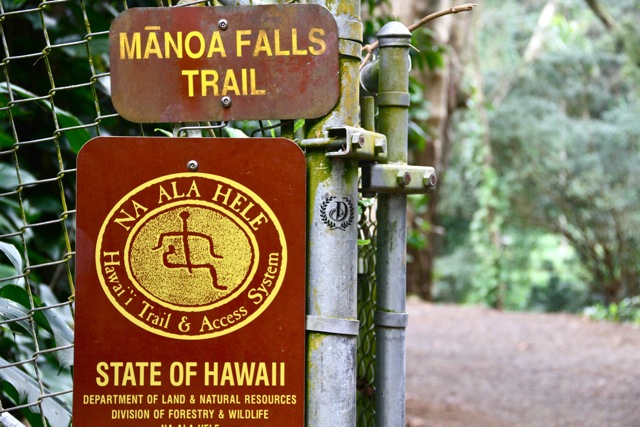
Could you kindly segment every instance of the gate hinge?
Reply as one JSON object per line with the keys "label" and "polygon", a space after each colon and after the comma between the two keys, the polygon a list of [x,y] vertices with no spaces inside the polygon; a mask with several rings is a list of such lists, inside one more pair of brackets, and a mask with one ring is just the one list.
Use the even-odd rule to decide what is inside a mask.
{"label": "gate hinge", "polygon": [[307,139],[300,141],[300,146],[307,149],[314,148],[325,148],[329,150],[326,154],[329,157],[342,157],[354,159],[361,161],[377,161],[384,162],[386,159],[386,146],[387,140],[385,135],[360,128],[348,126],[334,126],[323,129],[326,138]]}
{"label": "gate hinge", "polygon": [[435,189],[437,182],[437,176],[433,167],[423,166],[413,166],[402,164],[374,164],[362,166],[362,182],[360,191],[363,193],[389,193],[412,194],[419,194],[431,192]]}

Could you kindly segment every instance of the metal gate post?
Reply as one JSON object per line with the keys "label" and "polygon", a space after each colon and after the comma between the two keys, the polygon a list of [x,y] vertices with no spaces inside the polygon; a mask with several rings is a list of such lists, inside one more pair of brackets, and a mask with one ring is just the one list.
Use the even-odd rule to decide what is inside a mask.
{"label": "metal gate post", "polygon": [[[406,368],[405,345],[405,330],[408,316],[406,312],[406,216],[407,194],[387,194],[379,194],[377,211],[378,229],[376,273],[377,277],[377,304],[375,317],[376,333],[376,425],[382,427],[405,426],[405,376]],[[383,26],[378,35],[380,49],[379,54],[378,131],[387,136],[387,152],[388,164],[400,166],[397,178],[400,185],[409,184],[410,174],[402,172],[402,166],[406,165],[407,159],[409,93],[408,85],[410,62],[408,54],[411,42],[411,34],[405,26],[396,21]]]}
{"label": "metal gate post", "polygon": [[[356,423],[356,350],[358,330],[357,311],[357,236],[358,160],[326,155],[326,148],[308,146],[307,151],[308,189],[307,318],[307,375],[306,418],[308,427],[354,427]],[[306,139],[326,139],[328,129],[343,126],[356,126],[359,121],[359,101],[358,69],[361,54],[362,26],[360,19],[360,0],[310,0],[306,3],[322,4],[332,12],[338,23],[340,60],[340,96],[337,106],[326,116],[308,126]]]}

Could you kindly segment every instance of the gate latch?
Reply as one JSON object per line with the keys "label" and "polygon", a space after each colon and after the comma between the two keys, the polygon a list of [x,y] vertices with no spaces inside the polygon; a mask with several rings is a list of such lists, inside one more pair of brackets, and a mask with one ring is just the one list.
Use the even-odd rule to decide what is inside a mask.
{"label": "gate latch", "polygon": [[300,141],[301,148],[328,148],[326,156],[331,157],[342,157],[372,162],[375,161],[384,162],[386,159],[386,148],[387,140],[385,135],[360,128],[348,126],[333,126],[324,129],[325,138],[307,139]]}

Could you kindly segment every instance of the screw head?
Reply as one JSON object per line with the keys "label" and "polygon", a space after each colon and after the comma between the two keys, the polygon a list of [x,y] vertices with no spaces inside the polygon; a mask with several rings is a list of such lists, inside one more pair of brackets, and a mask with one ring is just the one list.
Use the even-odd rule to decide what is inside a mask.
{"label": "screw head", "polygon": [[225,19],[220,19],[218,23],[218,28],[223,31],[227,30],[229,27],[228,21]]}
{"label": "screw head", "polygon": [[199,166],[198,162],[194,160],[191,160],[187,162],[187,166],[188,170],[193,172],[197,171]]}
{"label": "screw head", "polygon": [[228,108],[231,106],[232,102],[231,98],[229,96],[225,96],[221,98],[221,104],[224,108]]}
{"label": "screw head", "polygon": [[399,185],[404,186],[409,185],[412,179],[411,175],[409,171],[399,171],[397,175],[397,181]]}
{"label": "screw head", "polygon": [[386,153],[386,139],[378,138],[380,139],[375,139],[374,146],[374,150],[376,154]]}
{"label": "screw head", "polygon": [[352,143],[357,145],[359,148],[363,148],[365,144],[365,140],[364,136],[360,133],[354,133],[352,137]]}
{"label": "screw head", "polygon": [[437,182],[437,177],[435,173],[432,172],[427,174],[423,177],[423,182],[424,186],[428,187],[432,190],[436,188]]}

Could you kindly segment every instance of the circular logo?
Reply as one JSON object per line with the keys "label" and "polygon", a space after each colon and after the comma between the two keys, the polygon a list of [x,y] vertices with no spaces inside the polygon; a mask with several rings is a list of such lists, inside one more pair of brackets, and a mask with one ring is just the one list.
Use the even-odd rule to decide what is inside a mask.
{"label": "circular logo", "polygon": [[203,339],[216,337],[235,331],[253,321],[270,305],[281,287],[286,268],[287,252],[285,237],[281,225],[271,209],[260,197],[239,183],[216,175],[197,173],[185,173],[161,177],[139,186],[130,192],[113,207],[102,225],[96,246],[96,263],[99,279],[104,291],[117,310],[136,325],[155,334],[180,339]]}
{"label": "circular logo", "polygon": [[355,211],[353,203],[349,197],[338,198],[337,196],[327,196],[322,202],[320,208],[320,216],[323,222],[332,230],[338,229],[344,231],[353,223],[354,219]]}

